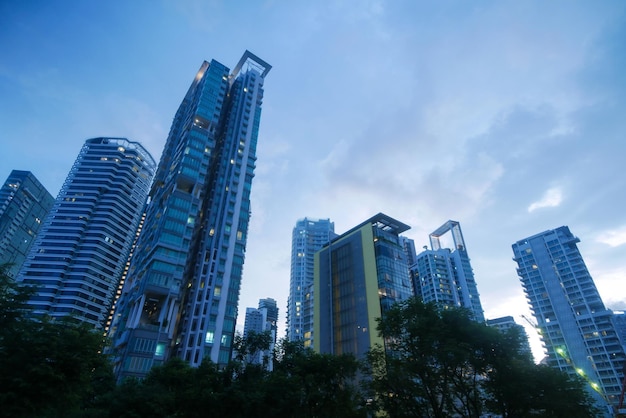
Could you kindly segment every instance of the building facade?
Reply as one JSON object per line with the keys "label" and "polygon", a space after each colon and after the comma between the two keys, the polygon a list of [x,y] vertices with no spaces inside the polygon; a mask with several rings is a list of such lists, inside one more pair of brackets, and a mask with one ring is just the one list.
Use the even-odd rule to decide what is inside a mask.
{"label": "building facade", "polygon": [[13,170],[0,190],[0,265],[9,264],[6,272],[11,277],[15,278],[30,250],[40,229],[43,222],[54,203],[54,198],[31,172],[27,171]]}
{"label": "building facade", "polygon": [[228,362],[231,356],[250,215],[250,192],[256,164],[256,149],[261,113],[264,78],[272,67],[247,50],[233,71],[215,60],[203,63],[175,115],[150,193],[145,222],[134,253],[121,297],[116,308],[110,334],[115,355],[115,369],[119,379],[128,376],[144,377],[152,366],[176,355],[197,367],[205,358],[222,365]]}
{"label": "building facade", "polygon": [[268,328],[272,335],[272,340],[274,344],[276,343],[278,334],[277,331],[277,326],[279,314],[279,311],[276,300],[272,298],[265,298],[259,300],[258,310],[265,309],[267,312],[267,319]]}
{"label": "building facade", "polygon": [[[479,322],[484,322],[484,315],[479,294],[460,226],[458,222],[450,220],[430,234],[431,249],[426,249],[417,255],[416,261],[411,267],[411,273],[416,296],[420,297],[426,303],[434,303],[442,307],[462,307],[470,310],[474,319]],[[447,237],[447,245],[441,237]]]}
{"label": "building facade", "polygon": [[292,341],[302,341],[306,347],[312,346],[313,324],[313,295],[314,257],[315,253],[332,239],[337,236],[334,232],[334,223],[327,219],[317,219],[305,218],[297,221],[292,233],[290,288],[288,299],[287,316],[287,340]]}
{"label": "building facade", "polygon": [[518,264],[517,272],[547,351],[547,363],[573,376],[579,374],[587,383],[587,387],[600,406],[613,407],[617,405],[621,389],[625,357],[623,349],[612,321],[613,313],[604,306],[593,280],[576,245],[580,240],[572,234],[566,225],[553,230],[549,230],[519,241],[513,244],[514,259]]}
{"label": "building facade", "polygon": [[117,289],[135,237],[135,232],[139,224],[156,164],[150,154],[138,143],[122,138],[112,138],[100,137],[87,140],[81,150],[62,187],[53,207],[44,222],[27,259],[19,273],[18,280],[26,285],[37,286],[36,294],[27,302],[35,315],[46,315],[54,317],[72,316],[81,321],[92,324],[95,328],[104,330]]}
{"label": "building facade", "polygon": [[374,344],[384,344],[376,329],[376,319],[382,317],[385,311],[395,303],[406,300],[413,295],[406,254],[399,235],[410,227],[384,214],[380,213],[334,239],[315,254],[314,289],[314,348],[317,352],[340,355],[346,353],[351,353],[361,359]]}
{"label": "building facade", "polygon": [[516,329],[521,337],[521,343],[520,351],[526,354],[532,359],[532,352],[528,338],[528,334],[526,333],[525,328],[521,325],[516,323],[512,316],[506,316],[492,319],[488,319],[486,322],[487,326],[492,327],[503,333],[507,332],[511,329]]}
{"label": "building facade", "polygon": [[259,334],[265,332],[269,333],[270,339],[270,344],[268,349],[260,351],[248,356],[246,360],[250,363],[264,365],[270,372],[273,368],[273,353],[276,342],[277,332],[278,307],[275,300],[270,298],[260,299],[258,308],[247,308],[246,311],[243,336],[246,337],[252,332]]}

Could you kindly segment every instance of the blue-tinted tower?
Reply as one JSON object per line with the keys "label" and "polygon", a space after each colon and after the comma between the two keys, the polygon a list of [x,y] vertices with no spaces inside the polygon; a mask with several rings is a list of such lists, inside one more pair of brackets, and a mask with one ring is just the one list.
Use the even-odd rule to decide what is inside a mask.
{"label": "blue-tinted tower", "polygon": [[405,249],[399,234],[408,230],[409,226],[382,213],[380,213],[330,241],[315,254],[314,285],[314,326],[313,347],[317,352],[337,355],[351,353],[362,360],[370,348],[377,344],[384,345],[384,342],[376,330],[377,322],[394,303],[409,299],[413,294]]}
{"label": "blue-tinted tower", "polygon": [[230,361],[250,215],[250,194],[256,161],[256,150],[263,95],[263,80],[272,67],[247,50],[232,72],[224,65],[214,60],[202,64],[175,116],[156,174],[142,231],[132,258],[127,279],[115,313],[111,333],[117,376],[144,376],[152,366],[177,355],[195,367],[206,358],[223,365]]}
{"label": "blue-tinted tower", "polygon": [[100,137],[87,140],[73,165],[49,214],[45,220],[31,250],[18,275],[18,281],[31,286],[36,286],[36,292],[28,302],[35,315],[46,315],[52,318],[70,316],[104,331],[115,296],[140,222],[156,164],[152,157],[139,143],[123,138]]}
{"label": "blue-tinted tower", "polygon": [[54,203],[54,198],[31,172],[27,171],[13,170],[0,190],[0,264],[8,263],[7,273],[12,277],[16,276],[31,248],[46,216]]}
{"label": "blue-tinted tower", "polygon": [[320,219],[304,218],[297,221],[292,231],[290,286],[287,313],[287,340],[292,341],[302,341],[306,347],[312,346],[313,324],[313,302],[314,254],[332,239],[338,235],[334,233],[334,223],[327,219]]}
{"label": "blue-tinted tower", "polygon": [[521,240],[513,244],[514,260],[518,264],[517,272],[547,352],[547,362],[551,366],[584,379],[590,392],[601,406],[606,406],[607,412],[617,405],[621,391],[625,358],[623,348],[613,322],[613,313],[605,307],[577,246],[579,239],[572,234],[566,225]]}
{"label": "blue-tinted tower", "polygon": [[[449,220],[430,235],[431,250],[426,249],[417,255],[416,261],[411,267],[411,272],[416,295],[427,303],[433,302],[442,307],[462,307],[470,310],[474,319],[479,322],[484,322],[484,315],[476,283],[465,243],[459,223],[455,221]],[[446,244],[441,238],[450,236]]]}

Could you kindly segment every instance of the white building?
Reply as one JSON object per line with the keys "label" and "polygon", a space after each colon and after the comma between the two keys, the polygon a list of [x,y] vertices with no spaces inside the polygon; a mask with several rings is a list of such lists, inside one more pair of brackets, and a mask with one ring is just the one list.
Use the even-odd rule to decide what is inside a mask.
{"label": "white building", "polygon": [[618,404],[623,376],[624,352],[612,321],[613,313],[605,307],[592,278],[576,245],[580,240],[572,234],[566,225],[553,230],[549,230],[516,242],[512,247],[518,267],[517,272],[539,329],[541,337],[547,351],[548,364],[569,374],[581,376],[587,383],[587,387],[598,403],[610,410]]}
{"label": "white building", "polygon": [[123,138],[108,138],[103,137],[86,140],[48,216],[45,220],[27,259],[18,276],[18,280],[27,285],[37,286],[36,294],[27,302],[35,315],[47,315],[53,317],[62,317],[71,315],[100,329],[104,328],[141,219],[151,181],[155,170],[155,163],[150,154],[139,144]]}

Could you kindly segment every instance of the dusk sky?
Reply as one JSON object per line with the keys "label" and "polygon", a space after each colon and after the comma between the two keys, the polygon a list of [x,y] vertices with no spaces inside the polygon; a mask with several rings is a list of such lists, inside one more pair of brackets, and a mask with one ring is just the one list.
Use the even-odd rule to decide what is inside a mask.
{"label": "dusk sky", "polygon": [[[266,78],[255,177],[252,190],[252,213],[239,308],[239,330],[243,325],[245,307],[256,307],[260,298],[272,297],[278,301],[281,320],[279,337],[283,336],[290,272],[291,230],[300,217],[331,218],[340,234],[381,211],[413,227],[404,234],[414,239],[418,249],[428,244],[428,234],[449,219],[460,221],[487,319],[511,314],[519,324],[527,325],[520,315],[530,315],[517,274],[510,244],[536,233],[566,225],[582,240],[578,246],[608,308],[626,309],[626,2],[619,0],[581,1],[416,1],[412,0],[224,1],[103,1],[79,0],[46,1],[0,1],[0,182],[14,169],[32,171],[55,197],[86,138],[115,136],[141,142],[158,162],[175,112],[203,61],[215,59],[232,69],[247,48],[274,67]],[[536,336],[529,326],[536,358],[541,355]]]}

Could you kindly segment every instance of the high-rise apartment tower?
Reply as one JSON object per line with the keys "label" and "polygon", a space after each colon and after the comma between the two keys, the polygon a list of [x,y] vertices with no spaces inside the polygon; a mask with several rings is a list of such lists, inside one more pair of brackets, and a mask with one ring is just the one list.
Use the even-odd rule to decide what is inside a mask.
{"label": "high-rise apartment tower", "polygon": [[199,365],[205,358],[222,365],[230,360],[234,335],[250,213],[250,194],[256,159],[256,151],[263,95],[263,82],[271,66],[247,50],[232,72],[224,65],[214,60],[202,64],[176,113],[157,171],[151,191],[144,224],[132,258],[122,295],[118,303],[111,328],[116,371],[119,378],[126,376],[144,376],[152,366],[176,355],[194,366]]}
{"label": "high-rise apartment tower", "polygon": [[514,259],[518,264],[517,272],[534,316],[548,355],[548,364],[573,376],[578,375],[587,382],[587,387],[600,405],[616,407],[620,396],[625,355],[612,321],[612,312],[605,308],[593,280],[577,247],[578,240],[565,225],[556,229],[546,231],[519,241],[513,244]]}
{"label": "high-rise apartment tower", "polygon": [[484,322],[484,316],[479,294],[460,226],[458,222],[449,220],[430,235],[431,249],[426,249],[417,255],[417,261],[410,267],[416,296],[421,297],[426,304],[432,302],[442,307],[462,307],[470,310],[474,319],[480,322]]}
{"label": "high-rise apartment tower", "polygon": [[6,263],[10,264],[6,272],[12,277],[16,276],[26,257],[44,220],[48,214],[54,202],[54,198],[30,171],[13,170],[0,190],[0,265]]}
{"label": "high-rise apartment tower", "polygon": [[18,275],[18,281],[37,287],[35,294],[28,302],[35,315],[47,315],[53,317],[73,316],[77,319],[91,324],[98,329],[104,329],[143,211],[156,164],[150,154],[139,144],[123,138],[111,138],[101,137],[86,140],[48,216],[45,220],[28,257]]}
{"label": "high-rise apartment tower", "polygon": [[314,254],[332,239],[338,235],[334,233],[334,223],[327,219],[319,219],[305,218],[297,221],[292,231],[291,271],[287,313],[287,340],[292,341],[302,341],[307,347],[312,345],[313,323],[313,296]]}

